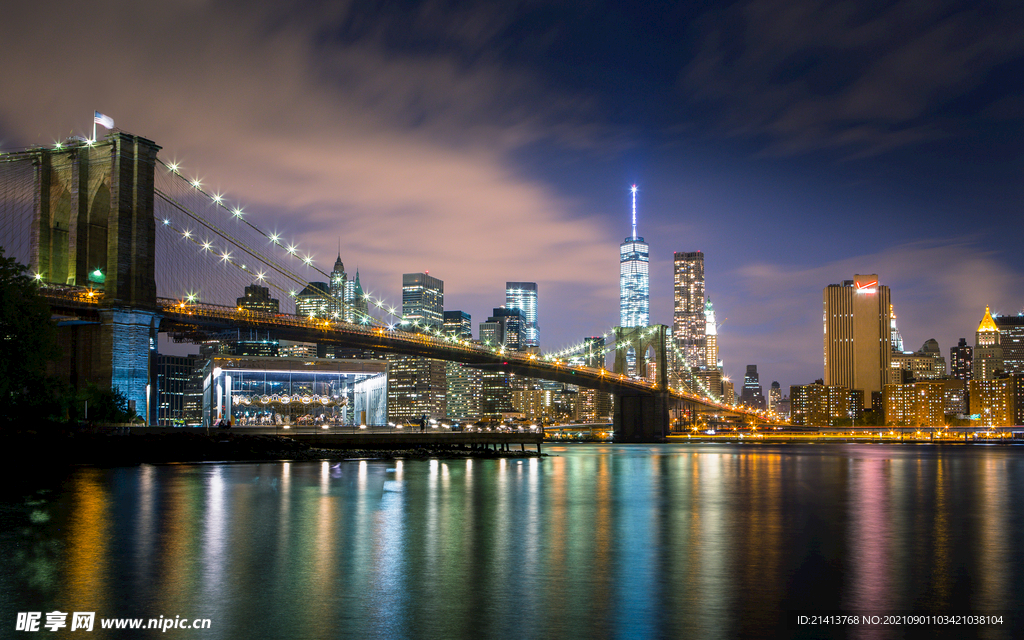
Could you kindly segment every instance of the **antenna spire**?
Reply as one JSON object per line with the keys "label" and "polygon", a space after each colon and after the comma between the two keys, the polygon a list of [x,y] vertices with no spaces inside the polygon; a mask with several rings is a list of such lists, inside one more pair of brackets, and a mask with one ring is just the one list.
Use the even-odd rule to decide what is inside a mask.
{"label": "antenna spire", "polygon": [[636,218],[636,198],[637,186],[634,184],[631,189],[632,193],[632,239],[635,240],[637,239],[636,226],[637,225]]}

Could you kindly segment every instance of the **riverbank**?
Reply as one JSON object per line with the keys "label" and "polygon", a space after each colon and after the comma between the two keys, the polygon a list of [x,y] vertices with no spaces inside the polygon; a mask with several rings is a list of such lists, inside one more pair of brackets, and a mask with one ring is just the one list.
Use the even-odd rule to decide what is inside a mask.
{"label": "riverbank", "polygon": [[494,449],[420,446],[401,449],[333,449],[311,446],[285,436],[215,432],[208,434],[189,430],[176,433],[125,435],[68,431],[54,432],[23,432],[5,435],[9,451],[26,455],[44,452],[50,461],[65,464],[128,465],[144,463],[178,463],[223,461],[336,460],[371,458],[389,459],[400,458],[524,458],[541,456],[535,451],[498,451]]}

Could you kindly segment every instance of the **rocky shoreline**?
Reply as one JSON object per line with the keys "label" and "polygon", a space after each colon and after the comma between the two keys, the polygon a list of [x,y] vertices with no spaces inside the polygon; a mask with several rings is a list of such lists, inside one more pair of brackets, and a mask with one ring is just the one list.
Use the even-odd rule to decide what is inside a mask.
{"label": "rocky shoreline", "polygon": [[145,463],[177,463],[251,461],[303,461],[356,459],[433,458],[455,459],[466,458],[525,458],[543,456],[535,451],[497,451],[489,449],[422,447],[403,449],[333,449],[315,448],[284,436],[228,433],[219,432],[210,434],[190,432],[136,435],[115,435],[81,432],[41,433],[37,431],[9,435],[8,440],[14,451],[46,451],[51,461],[69,464],[130,465]]}

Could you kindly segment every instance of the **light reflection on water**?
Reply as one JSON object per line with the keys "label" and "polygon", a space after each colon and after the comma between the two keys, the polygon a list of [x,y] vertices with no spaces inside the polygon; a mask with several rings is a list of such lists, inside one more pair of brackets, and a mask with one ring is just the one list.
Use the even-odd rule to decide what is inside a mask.
{"label": "light reflection on water", "polygon": [[[11,629],[18,611],[96,611],[98,617],[210,617],[213,628],[200,632],[172,631],[182,637],[235,638],[421,637],[426,638],[701,637],[903,637],[905,628],[796,629],[787,616],[796,613],[983,613],[1004,615],[1004,626],[943,629],[952,637],[1013,637],[1014,624],[1024,627],[1024,503],[1013,495],[1024,479],[1024,459],[1016,447],[644,445],[548,446],[549,458],[520,460],[421,460],[143,466],[111,469],[79,468],[14,492],[2,510],[0,583],[2,624]],[[129,637],[96,629],[91,637]]]}

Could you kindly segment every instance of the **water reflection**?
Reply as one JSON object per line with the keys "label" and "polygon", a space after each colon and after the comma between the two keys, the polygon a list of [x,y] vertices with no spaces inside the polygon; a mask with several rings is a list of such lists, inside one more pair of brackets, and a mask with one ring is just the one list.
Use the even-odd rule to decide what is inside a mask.
{"label": "water reflection", "polygon": [[109,486],[101,469],[83,469],[72,482],[71,493],[77,497],[73,504],[67,541],[67,564],[65,589],[70,599],[98,609],[105,608],[103,595],[107,593],[109,575],[110,551],[107,544],[111,542],[110,530],[113,524],[109,512]]}
{"label": "water reflection", "polygon": [[[1012,615],[1022,606],[1024,506],[1012,496],[1024,477],[1016,449],[861,446],[753,447],[713,445],[660,447],[597,445],[548,448],[552,456],[539,460],[420,460],[212,465],[175,465],[112,469],[77,468],[48,499],[38,499],[36,486],[6,508],[0,540],[11,562],[0,568],[0,588],[10,596],[0,607],[9,622],[18,611],[95,610],[98,616],[207,617],[214,623],[207,638],[461,637],[820,637],[819,631],[791,627],[787,614],[798,611],[981,613]],[[906,630],[862,627],[844,633],[859,638],[902,637]],[[1012,637],[1007,626],[956,630],[961,637]]]}

